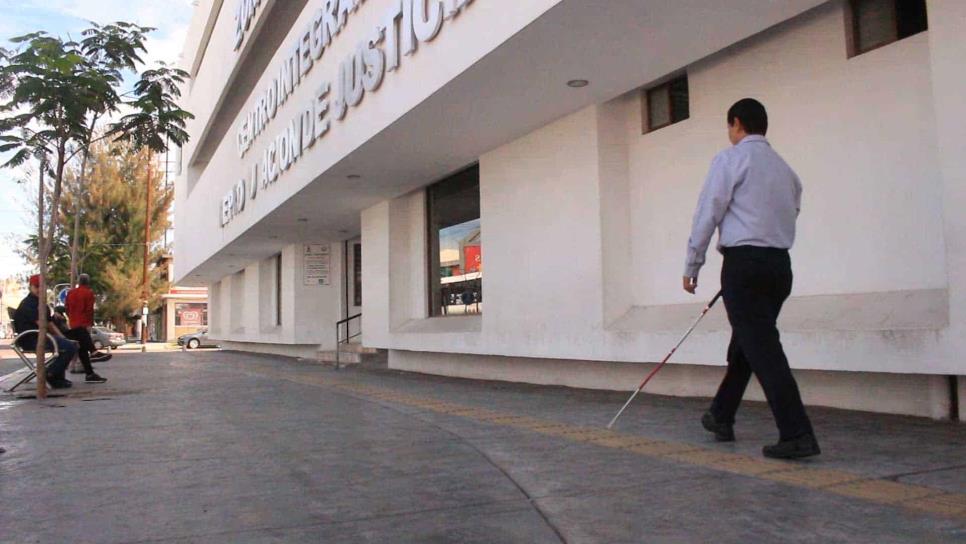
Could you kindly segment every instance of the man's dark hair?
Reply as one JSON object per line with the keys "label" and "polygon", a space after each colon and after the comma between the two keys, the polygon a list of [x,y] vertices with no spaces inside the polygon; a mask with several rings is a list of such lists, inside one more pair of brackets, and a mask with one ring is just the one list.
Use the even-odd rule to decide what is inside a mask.
{"label": "man's dark hair", "polygon": [[89,285],[90,283],[90,278],[88,274],[80,274],[78,278],[78,284],[81,285]]}
{"label": "man's dark hair", "polygon": [[729,125],[733,125],[735,118],[738,118],[747,133],[751,134],[766,135],[768,127],[768,120],[767,113],[764,106],[757,100],[750,98],[744,98],[735,103],[727,112],[727,121]]}

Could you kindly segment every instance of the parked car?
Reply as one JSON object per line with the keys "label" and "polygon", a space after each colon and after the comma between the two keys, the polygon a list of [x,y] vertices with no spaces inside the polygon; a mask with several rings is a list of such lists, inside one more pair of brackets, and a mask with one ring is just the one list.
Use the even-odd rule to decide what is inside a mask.
{"label": "parked car", "polygon": [[221,347],[217,344],[208,338],[208,329],[203,329],[203,330],[193,333],[180,336],[177,341],[179,346],[183,345],[190,349],[195,349],[203,347]]}
{"label": "parked car", "polygon": [[125,337],[122,333],[113,331],[100,327],[92,327],[91,335],[93,343],[96,349],[100,350],[106,348],[104,347],[113,349],[125,345],[126,341]]}

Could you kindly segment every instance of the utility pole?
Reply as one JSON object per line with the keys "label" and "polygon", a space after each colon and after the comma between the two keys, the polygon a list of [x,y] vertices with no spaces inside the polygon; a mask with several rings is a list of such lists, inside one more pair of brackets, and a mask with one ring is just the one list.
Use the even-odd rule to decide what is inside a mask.
{"label": "utility pole", "polygon": [[148,336],[148,331],[147,326],[149,310],[149,297],[148,274],[149,247],[151,218],[151,200],[153,151],[149,151],[145,208],[145,215],[144,250],[143,260],[142,281],[142,298],[143,302],[141,319],[142,319],[141,327],[142,353],[146,352],[146,347]]}

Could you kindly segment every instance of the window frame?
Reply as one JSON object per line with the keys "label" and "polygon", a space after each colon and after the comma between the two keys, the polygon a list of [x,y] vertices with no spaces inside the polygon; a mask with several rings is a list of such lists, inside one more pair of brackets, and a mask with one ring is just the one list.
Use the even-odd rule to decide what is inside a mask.
{"label": "window frame", "polygon": [[895,31],[895,39],[877,45],[866,49],[861,49],[859,36],[860,36],[859,18],[857,14],[857,5],[863,0],[846,0],[845,4],[846,34],[847,52],[848,58],[853,58],[899,42],[922,33],[928,31],[928,3],[924,3],[926,22],[925,27],[921,30],[903,37],[899,37],[899,11],[896,5],[897,0],[890,0],[893,4],[893,8],[891,20],[892,26]]}
{"label": "window frame", "polygon": [[362,307],[362,266],[361,262],[362,258],[362,246],[361,242],[353,242],[353,301],[355,307]]}
{"label": "window frame", "polygon": [[[642,114],[644,118],[643,127],[643,134],[647,134],[690,119],[690,84],[687,71],[664,79],[660,83],[647,87],[643,89]],[[688,114],[684,117],[675,120],[676,114],[674,103],[671,94],[671,86],[681,80],[685,81],[688,92]],[[658,125],[651,125],[651,96],[659,92],[663,92],[667,100],[668,114],[669,122]]]}
{"label": "window frame", "polygon": [[[426,253],[425,257],[427,280],[426,288],[427,316],[431,318],[440,318],[453,317],[439,310],[443,302],[442,285],[440,274],[440,259],[439,233],[434,231],[434,206],[433,189],[440,185],[457,179],[476,169],[476,184],[479,191],[480,208],[479,219],[482,231],[482,186],[479,170],[481,165],[477,162],[455,172],[425,187],[424,192],[424,206],[426,242]],[[482,297],[483,281],[479,277],[480,293]]]}
{"label": "window frame", "polygon": [[282,254],[280,253],[275,256],[275,307],[275,327],[281,327],[283,323],[282,302],[282,295],[283,291],[282,280]]}

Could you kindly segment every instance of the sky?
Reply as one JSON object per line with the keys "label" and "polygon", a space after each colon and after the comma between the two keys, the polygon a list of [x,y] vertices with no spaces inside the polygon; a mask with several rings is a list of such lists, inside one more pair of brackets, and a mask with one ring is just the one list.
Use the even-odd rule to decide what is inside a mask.
{"label": "sky", "polygon": [[[67,38],[79,39],[81,31],[92,21],[102,24],[120,20],[157,28],[149,37],[147,44],[148,53],[142,57],[149,65],[161,60],[170,64],[178,63],[193,8],[193,0],[45,0],[41,2],[34,0],[0,0],[0,44],[11,49],[10,38],[40,30]],[[17,241],[23,239],[34,226],[26,210],[28,195],[36,195],[36,179],[29,183],[17,183],[24,175],[20,172],[2,169],[0,173],[0,279],[30,271],[14,250]]]}

